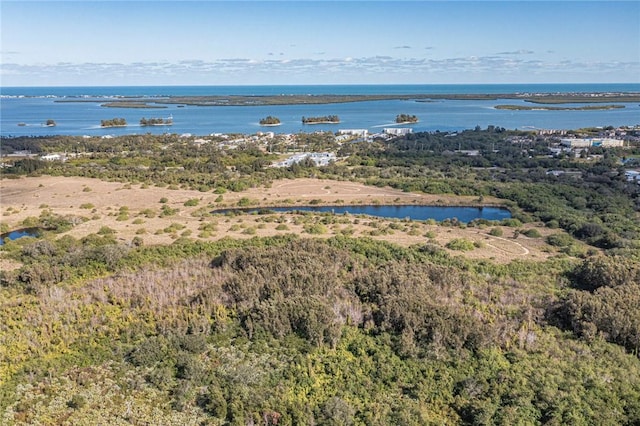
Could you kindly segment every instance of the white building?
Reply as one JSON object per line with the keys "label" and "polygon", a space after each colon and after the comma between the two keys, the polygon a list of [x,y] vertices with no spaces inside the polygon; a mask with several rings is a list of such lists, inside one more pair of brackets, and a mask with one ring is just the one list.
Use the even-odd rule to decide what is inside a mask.
{"label": "white building", "polygon": [[413,128],[384,128],[382,133],[395,136],[401,136],[409,134],[413,132]]}
{"label": "white building", "polygon": [[47,154],[40,157],[40,159],[44,161],[59,161],[63,160],[63,157],[59,154]]}
{"label": "white building", "polygon": [[561,138],[561,144],[568,147],[573,148],[603,147],[622,147],[624,142],[623,140],[607,138]]}
{"label": "white building", "polygon": [[274,167],[289,167],[296,163],[300,163],[306,159],[310,159],[314,162],[316,166],[324,166],[328,165],[331,161],[336,161],[336,157],[335,153],[325,152],[321,153],[317,153],[307,153],[297,154],[292,156],[281,162],[275,164]]}
{"label": "white building", "polygon": [[352,135],[358,137],[366,138],[368,134],[368,130],[366,129],[342,129],[337,132],[341,135]]}
{"label": "white building", "polygon": [[626,170],[625,173],[626,180],[630,182],[636,181],[639,185],[640,183],[640,171],[632,170]]}

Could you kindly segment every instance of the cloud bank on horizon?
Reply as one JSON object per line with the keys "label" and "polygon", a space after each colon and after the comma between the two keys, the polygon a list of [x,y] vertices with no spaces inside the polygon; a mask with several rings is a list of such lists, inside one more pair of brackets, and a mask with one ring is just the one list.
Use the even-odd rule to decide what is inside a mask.
{"label": "cloud bank on horizon", "polygon": [[543,2],[396,2],[377,1],[341,2],[306,1],[266,2],[214,2],[112,1],[94,2],[50,1],[44,2],[2,1],[2,36],[0,77],[3,86],[98,85],[210,85],[275,84],[366,84],[628,82],[640,82],[640,2],[631,1]]}

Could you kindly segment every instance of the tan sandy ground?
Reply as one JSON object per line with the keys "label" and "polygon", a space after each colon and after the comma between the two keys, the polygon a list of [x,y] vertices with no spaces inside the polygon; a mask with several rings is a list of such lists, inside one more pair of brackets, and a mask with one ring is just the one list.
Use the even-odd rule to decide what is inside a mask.
{"label": "tan sandy ground", "polygon": [[[219,194],[180,189],[174,190],[158,187],[146,187],[86,178],[45,176],[15,179],[0,180],[0,218],[11,230],[20,228],[25,218],[38,216],[47,209],[58,215],[82,216],[85,220],[66,233],[78,238],[97,232],[104,226],[114,229],[119,240],[130,243],[135,236],[141,237],[145,244],[169,244],[181,236],[212,240],[224,237],[243,238],[291,233],[305,235],[301,216],[293,214],[274,214],[269,218],[285,223],[287,229],[277,231],[278,221],[266,222],[266,216],[244,215],[231,217],[207,214],[214,208],[236,207],[241,199],[253,206],[302,205],[313,203],[354,205],[365,204],[478,205],[478,198],[444,195],[412,194],[389,188],[378,188],[350,182],[310,179],[283,180],[274,182],[269,188],[253,188],[240,193],[224,193],[221,201],[215,202]],[[327,224],[325,234],[312,236],[329,237],[345,230],[352,230],[352,236],[369,236],[406,246],[428,242],[443,246],[453,238],[464,238],[479,243],[480,247],[468,252],[451,252],[471,258],[508,262],[515,259],[540,260],[547,258],[553,251],[541,238],[513,237],[515,229],[503,227],[504,237],[488,236],[488,229],[450,227],[364,217],[340,216],[338,220],[345,223]],[[174,215],[162,218],[158,216],[163,205],[160,201],[163,197],[167,199],[166,206],[180,210]],[[0,260],[0,268],[13,269],[17,264]],[[184,202],[198,199],[198,206],[185,207]],[[128,216],[118,217],[121,207],[128,207]],[[538,228],[543,236],[559,231]],[[150,209],[155,217],[147,218],[140,212]],[[498,204],[498,200],[485,198],[484,202]],[[207,234],[200,229],[208,224],[210,229]]]}

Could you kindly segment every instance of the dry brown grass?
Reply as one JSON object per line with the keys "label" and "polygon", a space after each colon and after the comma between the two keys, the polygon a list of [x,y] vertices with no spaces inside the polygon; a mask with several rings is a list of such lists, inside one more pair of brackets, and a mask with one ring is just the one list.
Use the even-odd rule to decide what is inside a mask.
{"label": "dry brown grass", "polygon": [[[146,187],[86,178],[43,176],[0,181],[0,219],[12,229],[20,228],[23,220],[31,216],[39,216],[43,209],[48,209],[57,214],[83,216],[89,220],[74,227],[68,234],[78,238],[97,232],[103,225],[114,229],[119,240],[125,242],[131,241],[135,236],[140,236],[146,244],[168,244],[181,236],[214,240],[222,237],[245,238],[291,233],[304,234],[303,225],[295,223],[296,215],[284,214],[287,230],[276,230],[277,222],[264,223],[261,216],[245,215],[230,217],[199,217],[198,211],[208,212],[214,208],[236,207],[241,198],[247,199],[255,206],[294,205],[307,205],[312,201],[325,204],[381,204],[468,205],[477,203],[476,198],[447,195],[414,194],[388,188],[378,188],[350,182],[310,179],[284,180],[274,182],[270,187],[253,188],[240,193],[224,193],[222,202],[214,202],[219,194],[182,189],[174,190],[152,186]],[[528,238],[521,235],[516,239],[512,238],[514,229],[504,228],[504,237],[499,238],[488,235],[489,229],[446,227],[419,222],[402,225],[400,230],[392,230],[388,234],[370,236],[372,231],[388,228],[392,221],[348,216],[349,223],[327,226],[327,232],[319,236],[330,237],[347,228],[354,230],[352,236],[369,236],[403,245],[409,245],[430,242],[444,247],[453,238],[464,238],[479,243],[481,247],[468,252],[452,252],[471,258],[491,259],[497,262],[508,262],[514,259],[541,260],[548,257],[550,248],[544,242],[544,238]],[[162,197],[167,199],[166,205],[179,211],[176,215],[162,218],[157,216],[150,218],[145,217],[139,213],[149,208],[159,214],[163,205],[159,202]],[[117,220],[120,207],[128,207],[129,219]],[[215,229],[207,236],[202,238],[199,228],[206,224]],[[199,199],[198,206],[185,207],[184,202],[193,199]],[[542,236],[549,235],[550,229],[538,228]],[[498,203],[498,200],[485,197],[484,203]],[[179,230],[163,232],[173,224]]]}

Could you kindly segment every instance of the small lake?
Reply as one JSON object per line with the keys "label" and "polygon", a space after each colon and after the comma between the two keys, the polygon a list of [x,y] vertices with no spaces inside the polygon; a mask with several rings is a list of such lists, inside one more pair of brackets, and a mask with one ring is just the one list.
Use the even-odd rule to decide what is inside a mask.
{"label": "small lake", "polygon": [[36,238],[40,236],[39,230],[36,228],[26,228],[24,229],[20,229],[16,230],[6,233],[0,235],[0,246],[4,244],[5,239],[11,240],[15,240],[19,238],[26,237],[34,237]]}
{"label": "small lake", "polygon": [[363,206],[314,206],[257,208],[245,209],[229,209],[217,211],[213,213],[225,213],[234,211],[247,213],[290,212],[296,211],[340,214],[365,215],[386,218],[421,220],[433,219],[437,221],[443,221],[447,219],[455,219],[466,224],[476,219],[483,219],[495,221],[511,218],[511,212],[505,208],[495,207],[465,207],[443,206],[403,205],[365,205]]}

